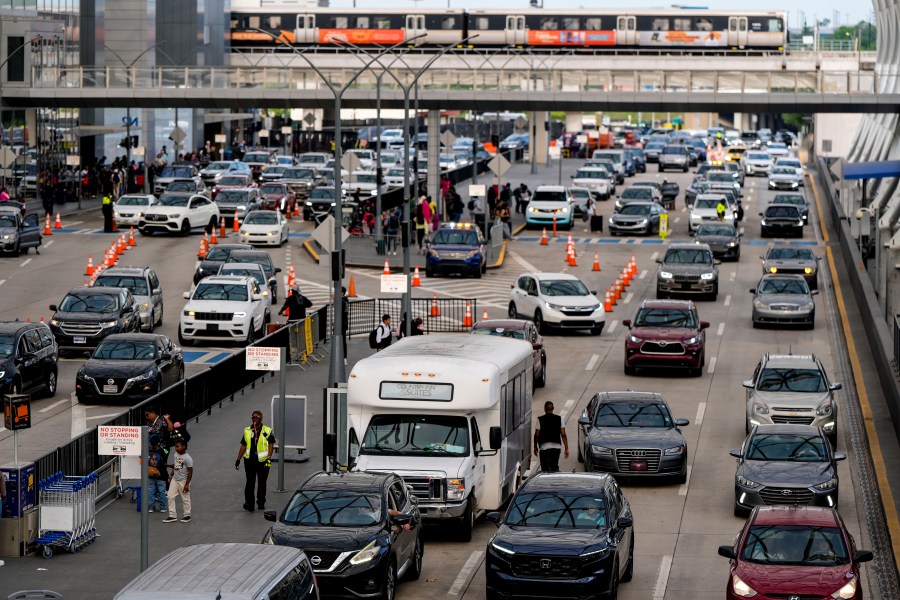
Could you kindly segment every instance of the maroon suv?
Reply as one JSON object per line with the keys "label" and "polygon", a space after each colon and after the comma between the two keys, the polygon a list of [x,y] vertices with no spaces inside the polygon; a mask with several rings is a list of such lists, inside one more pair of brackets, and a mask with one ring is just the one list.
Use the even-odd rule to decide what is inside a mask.
{"label": "maroon suv", "polygon": [[692,301],[658,300],[645,300],[641,305],[634,320],[623,320],[623,325],[629,328],[629,334],[626,338],[625,345],[624,372],[630,375],[635,373],[637,368],[649,367],[678,368],[687,368],[692,375],[699,376],[705,363],[705,331],[709,326],[708,322],[700,321],[696,307]]}
{"label": "maroon suv", "polygon": [[726,599],[731,600],[753,598],[757,600],[822,598],[852,600],[862,600],[863,594],[860,582],[860,563],[872,560],[872,551],[856,549],[855,542],[835,509],[822,507],[769,506],[755,508],[733,544],[718,547],[718,554],[730,559],[731,567],[726,589]]}
{"label": "maroon suv", "polygon": [[295,208],[296,200],[294,192],[287,184],[279,182],[267,182],[260,185],[260,193],[264,199],[262,208],[269,210],[278,210],[285,214],[292,213]]}

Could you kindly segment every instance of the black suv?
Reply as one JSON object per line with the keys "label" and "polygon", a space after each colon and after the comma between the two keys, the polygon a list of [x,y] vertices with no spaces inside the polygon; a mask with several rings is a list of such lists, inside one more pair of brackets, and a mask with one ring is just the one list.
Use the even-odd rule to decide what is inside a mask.
{"label": "black suv", "polygon": [[39,323],[26,323],[18,321],[0,322],[0,391],[12,394],[39,392],[48,398],[54,396],[57,388],[58,364],[57,348],[50,330],[46,325]]}
{"label": "black suv", "polygon": [[253,246],[246,244],[237,244],[220,244],[211,247],[206,257],[201,259],[193,277],[193,282],[195,285],[201,280],[206,277],[219,274],[220,266],[225,263],[232,252],[238,250],[254,250]]}
{"label": "black suv", "polygon": [[353,472],[333,473],[319,472],[308,477],[294,493],[279,518],[274,510],[265,510],[265,518],[275,523],[265,535],[263,543],[290,546],[302,549],[310,559],[322,596],[349,598],[380,598],[393,600],[397,580],[405,575],[412,580],[418,579],[422,571],[423,541],[421,535],[421,519],[416,499],[410,494],[404,481],[395,474]]}
{"label": "black suv", "polygon": [[529,478],[517,491],[504,515],[498,512],[488,513],[487,519],[498,524],[499,529],[488,543],[485,563],[487,600],[515,597],[617,598],[619,582],[631,581],[634,568],[634,541],[633,518],[629,503],[611,476],[597,473],[540,473]]}
{"label": "black suv", "polygon": [[281,272],[281,269],[274,266],[271,256],[267,251],[252,249],[250,250],[233,250],[224,261],[224,264],[240,263],[243,264],[257,264],[262,267],[268,282],[268,285],[272,295],[271,299],[273,303],[277,302],[278,296],[278,287],[275,275]]}
{"label": "black suv", "polygon": [[77,287],[69,291],[59,305],[50,305],[49,309],[55,313],[51,319],[49,324],[61,353],[65,350],[87,351],[97,347],[106,336],[114,333],[137,332],[140,327],[140,315],[133,296],[127,288],[101,287]]}
{"label": "black suv", "polygon": [[797,206],[789,204],[770,204],[764,211],[759,213],[762,218],[760,221],[760,234],[762,238],[769,237],[774,234],[780,237],[787,237],[792,236],[802,238],[804,223],[801,213]]}

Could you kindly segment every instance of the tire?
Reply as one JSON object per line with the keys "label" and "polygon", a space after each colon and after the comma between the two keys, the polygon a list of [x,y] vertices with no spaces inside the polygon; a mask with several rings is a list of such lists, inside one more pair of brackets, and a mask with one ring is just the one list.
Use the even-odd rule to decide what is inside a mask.
{"label": "tire", "polygon": [[161,326],[163,323],[163,315],[164,311],[161,307],[159,314],[159,316],[155,324],[156,327]]}
{"label": "tire", "polygon": [[717,282],[711,294],[710,293],[710,298],[712,301],[716,301],[718,294],[718,284]]}
{"label": "tire", "polygon": [[473,277],[477,279],[481,279],[482,277],[483,271],[480,267],[473,273]]}
{"label": "tire", "polygon": [[577,456],[577,462],[582,463],[586,462],[585,461],[584,454],[582,445],[578,443]]}
{"label": "tire", "polygon": [[632,533],[631,539],[631,543],[629,551],[628,563],[624,572],[621,577],[620,582],[627,582],[631,581],[633,577],[634,565],[634,534]]}
{"label": "tire", "polygon": [[537,309],[534,315],[534,319],[533,319],[535,326],[539,333],[544,334],[546,333],[546,329],[540,309]]}
{"label": "tire", "polygon": [[247,337],[244,344],[245,347],[251,346],[254,342],[256,338],[256,331],[253,324],[252,317],[249,325]]}
{"label": "tire", "polygon": [[546,359],[542,359],[542,366],[541,373],[540,377],[535,379],[534,384],[535,388],[541,388],[545,387],[547,379],[547,374]]}
{"label": "tire", "polygon": [[685,173],[688,172],[689,168],[690,167],[686,166],[681,170]]}
{"label": "tire", "polygon": [[189,236],[191,232],[190,222],[186,219],[183,220],[179,230],[179,234],[183,237]]}
{"label": "tire", "polygon": [[675,479],[677,484],[683,484],[687,483],[687,469],[685,465],[685,469],[684,472],[678,475],[677,475]]}
{"label": "tire", "polygon": [[511,319],[518,319],[519,317],[517,310],[517,308],[515,302],[511,301],[508,310],[508,317]]}
{"label": "tire", "polygon": [[42,397],[51,398],[55,396],[56,394],[58,383],[58,373],[56,369],[52,369],[47,375],[44,389],[41,394]]}
{"label": "tire", "polygon": [[590,329],[590,335],[593,336],[597,336],[601,335],[603,327],[602,328],[602,325],[598,327],[594,327]]}
{"label": "tire", "polygon": [[472,504],[474,498],[470,495],[462,518],[460,521],[460,526],[457,535],[457,540],[464,542],[470,542],[472,538],[472,533],[474,526],[474,510]]}
{"label": "tire", "polygon": [[665,169],[662,164],[659,164],[658,167],[658,172],[663,173]]}
{"label": "tire", "polygon": [[482,264],[480,272],[483,274],[486,274],[487,270],[487,266],[486,262]]}
{"label": "tire", "polygon": [[419,579],[422,571],[422,560],[424,549],[420,534],[415,543],[414,553],[412,559],[412,564],[407,576],[408,580],[414,581]]}
{"label": "tire", "polygon": [[151,317],[150,322],[148,326],[145,330],[141,327],[139,325],[139,331],[142,330],[148,333],[152,333],[155,327],[155,324],[153,319],[152,318],[152,310],[151,312]]}
{"label": "tire", "polygon": [[392,559],[388,566],[383,587],[379,596],[380,600],[394,600],[396,589],[397,578],[396,577],[396,567]]}
{"label": "tire", "polygon": [[179,326],[178,334],[178,338],[179,344],[183,347],[188,347],[193,345],[193,341],[183,337],[182,331]]}
{"label": "tire", "polygon": [[615,560],[611,575],[610,587],[606,597],[609,600],[617,600],[618,596],[618,589],[620,578],[619,573],[618,575],[619,567],[618,560]]}

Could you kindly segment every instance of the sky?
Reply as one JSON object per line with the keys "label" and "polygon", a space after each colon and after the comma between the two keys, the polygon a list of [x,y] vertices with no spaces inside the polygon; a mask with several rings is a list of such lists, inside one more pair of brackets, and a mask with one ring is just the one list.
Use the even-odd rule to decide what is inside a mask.
{"label": "sky", "polygon": [[[811,25],[817,19],[821,21],[826,18],[839,25],[850,23],[854,24],[870,17],[874,9],[871,1],[863,1],[851,3],[844,0],[780,0],[753,6],[753,10],[787,10],[790,28],[802,26],[804,15],[805,22]],[[672,3],[662,3],[658,0],[632,0],[600,3],[596,0],[544,0],[545,9],[560,10],[601,6],[605,9],[629,6],[646,8],[661,7],[670,7]],[[447,8],[449,2],[450,8],[473,8],[471,1],[455,0],[398,0],[390,6],[398,8],[418,6],[422,8]],[[724,0],[712,1],[690,0],[673,3],[684,6],[706,7],[712,10],[726,10],[738,8],[747,8],[755,3],[744,0]],[[481,4],[474,4],[479,8],[488,9],[529,8],[529,0],[489,0]],[[385,6],[383,0],[355,0],[357,8],[377,8]],[[331,6],[335,8],[345,8],[354,6],[354,0],[331,0]]]}

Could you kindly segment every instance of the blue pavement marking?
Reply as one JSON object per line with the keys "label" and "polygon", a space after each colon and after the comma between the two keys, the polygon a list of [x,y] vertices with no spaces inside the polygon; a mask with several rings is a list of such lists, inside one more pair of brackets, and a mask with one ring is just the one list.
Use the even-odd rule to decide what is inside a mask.
{"label": "blue pavement marking", "polygon": [[742,243],[748,245],[761,245],[759,246],[778,245],[798,246],[807,247],[821,247],[820,243],[816,241],[789,241],[775,238],[777,239],[761,240],[749,240]]}
{"label": "blue pavement marking", "polygon": [[229,352],[222,352],[215,355],[203,362],[208,363],[213,363],[211,364],[217,363],[226,358],[231,356],[233,354]]}
{"label": "blue pavement marking", "polygon": [[311,233],[289,233],[289,238],[307,238],[311,237]]}
{"label": "blue pavement marking", "polygon": [[197,361],[209,352],[191,351],[183,351],[183,357],[185,362],[188,363],[196,362]]}

